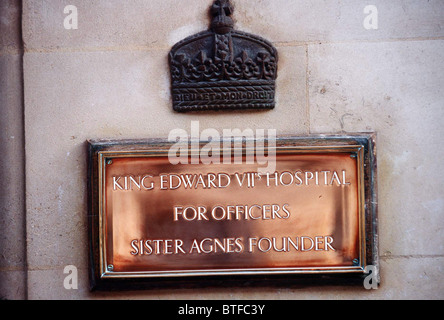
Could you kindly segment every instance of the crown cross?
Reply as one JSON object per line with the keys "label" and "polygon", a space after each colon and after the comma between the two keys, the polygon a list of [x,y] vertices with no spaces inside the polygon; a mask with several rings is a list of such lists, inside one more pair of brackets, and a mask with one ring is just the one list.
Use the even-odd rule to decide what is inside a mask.
{"label": "crown cross", "polygon": [[234,23],[231,17],[233,11],[233,7],[229,1],[230,0],[216,0],[212,6],[211,11],[213,18],[211,25],[211,28],[217,33],[221,34],[225,34],[231,31],[234,27]]}

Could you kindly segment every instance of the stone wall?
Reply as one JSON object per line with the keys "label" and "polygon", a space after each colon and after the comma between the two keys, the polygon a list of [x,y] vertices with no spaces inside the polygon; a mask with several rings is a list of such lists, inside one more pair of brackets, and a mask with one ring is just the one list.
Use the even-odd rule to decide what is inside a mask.
{"label": "stone wall", "polygon": [[5,0],[0,2],[0,153],[2,157],[0,163],[0,298],[17,299],[24,299],[27,294],[26,279],[27,275],[26,264],[26,242],[25,193],[24,141],[23,76],[22,72],[23,50],[21,35],[21,6],[20,1],[12,0]]}
{"label": "stone wall", "polygon": [[[335,299],[340,298],[363,299],[444,298],[444,281],[441,276],[444,266],[444,180],[441,176],[444,166],[444,150],[440,145],[444,115],[444,27],[443,22],[444,4],[443,0],[340,1],[302,0],[234,0],[236,29],[263,36],[274,43],[280,54],[276,110],[264,112],[177,114],[172,111],[167,54],[173,44],[189,35],[208,28],[208,8],[213,0],[96,0],[23,0],[23,9],[19,1],[8,0],[1,3],[1,125],[2,152],[7,158],[1,163],[2,189],[8,191],[1,196],[1,248],[0,280],[0,296],[7,298],[52,299],[138,298],[149,299],[243,299]],[[86,156],[85,141],[89,139],[166,138],[171,129],[182,128],[188,131],[192,120],[199,120],[201,128],[277,129],[279,134],[306,135],[316,133],[377,132],[380,258],[382,283],[378,290],[350,287],[300,287],[185,290],[181,289],[111,293],[92,293],[88,292]],[[79,271],[78,290],[66,290],[63,285],[66,265],[75,265]],[[78,10],[78,29],[64,29],[64,7],[74,5]],[[378,29],[366,29],[364,8],[370,4],[378,9]],[[26,216],[24,212],[24,177],[26,177]],[[19,25],[21,10],[23,29]],[[23,160],[26,151],[25,171]]]}

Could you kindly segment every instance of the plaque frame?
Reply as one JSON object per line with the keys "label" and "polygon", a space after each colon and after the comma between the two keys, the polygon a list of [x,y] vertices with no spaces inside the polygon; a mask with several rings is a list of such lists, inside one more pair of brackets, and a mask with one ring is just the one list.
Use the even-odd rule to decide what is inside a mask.
{"label": "plaque frame", "polygon": [[[291,136],[279,136],[276,142],[276,156],[291,153],[320,153],[341,152],[350,153],[355,156],[358,164],[359,217],[359,261],[352,267],[291,268],[281,269],[211,270],[203,270],[163,272],[118,273],[109,268],[106,259],[104,240],[103,202],[104,188],[104,174],[108,161],[121,157],[140,157],[141,155],[151,157],[166,156],[173,143],[163,139],[129,140],[87,140],[88,158],[88,228],[89,250],[89,270],[90,290],[124,290],[166,288],[170,287],[177,288],[244,286],[275,286],[279,287],[317,285],[362,285],[367,265],[376,266],[379,271],[377,201],[377,184],[376,133],[357,133],[344,135],[315,135],[303,137]],[[209,141],[199,141],[199,147],[204,146]],[[245,140],[242,149],[247,148]]]}

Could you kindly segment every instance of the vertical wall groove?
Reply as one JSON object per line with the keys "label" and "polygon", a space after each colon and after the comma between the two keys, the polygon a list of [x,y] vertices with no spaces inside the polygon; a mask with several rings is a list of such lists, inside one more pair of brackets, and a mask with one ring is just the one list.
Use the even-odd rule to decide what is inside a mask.
{"label": "vertical wall groove", "polygon": [[0,164],[0,293],[0,299],[27,299],[26,221],[25,206],[24,126],[23,79],[23,44],[21,34],[21,22],[22,4],[21,0],[8,0],[0,3],[0,127],[0,153],[2,157]]}

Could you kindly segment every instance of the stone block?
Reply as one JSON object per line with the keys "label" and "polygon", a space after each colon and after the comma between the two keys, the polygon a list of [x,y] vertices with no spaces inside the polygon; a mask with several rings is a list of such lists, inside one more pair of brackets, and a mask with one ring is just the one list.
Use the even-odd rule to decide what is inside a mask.
{"label": "stone block", "polygon": [[444,199],[442,193],[444,186],[443,180],[436,177],[444,168],[444,164],[441,160],[444,155],[444,151],[440,147],[443,130],[444,110],[442,106],[444,95],[441,85],[444,81],[444,41],[411,41],[403,42],[361,43],[322,45],[309,46],[309,92],[311,133],[377,131],[379,213],[381,254],[388,252],[395,254],[444,254],[443,236],[444,222],[442,218]]}
{"label": "stone block", "polygon": [[[24,0],[24,24],[23,32],[25,45],[28,50],[86,50],[98,50],[96,48],[140,50],[147,47],[154,48],[169,48],[176,42],[194,33],[208,29],[209,25],[208,10],[213,0],[177,0],[167,1],[159,0],[122,2],[118,0],[100,0],[96,1],[78,0],[75,3],[78,13],[78,30],[68,30],[64,29],[64,19],[69,15],[64,13],[64,9],[68,4],[62,0],[46,1],[38,1]],[[364,26],[364,21],[368,15],[363,12],[368,3],[364,1],[348,0],[338,2],[317,0],[275,0],[271,1],[231,0],[235,6],[234,17],[237,29],[260,35],[274,42],[292,43],[309,42],[335,42],[359,40],[367,41],[443,37],[442,16],[444,4],[441,0],[422,1],[418,0],[372,1],[372,5],[376,6],[378,13],[378,30],[367,30]]]}
{"label": "stone block", "polygon": [[[24,0],[23,13],[23,37],[27,50],[77,50],[81,48],[85,50],[94,50],[98,48],[119,49],[123,47],[130,47],[134,52],[149,47],[169,47],[184,37],[208,28],[208,1],[202,0],[173,1],[153,0],[148,1],[138,0],[127,2],[116,0],[100,0],[92,2],[87,0],[79,0],[71,3],[59,0],[51,1],[38,1]],[[65,29],[64,21],[73,11],[64,12],[67,5],[74,5],[77,9],[77,29]]]}
{"label": "stone block", "polygon": [[[418,38],[418,37],[443,37],[444,31],[441,27],[442,23],[442,13],[444,9],[444,3],[439,0],[424,2],[419,0],[367,1],[346,0],[342,1],[302,0],[245,1],[235,1],[238,23],[238,27],[246,31],[260,33],[276,42],[288,42],[292,43],[311,42],[374,41],[380,40]],[[368,5],[372,5],[377,11],[372,10],[371,12],[377,12],[377,30],[364,28],[364,21],[369,14],[363,11]]]}
{"label": "stone block", "polygon": [[22,47],[21,34],[21,0],[4,0],[0,2],[0,52],[7,53],[16,53]]}
{"label": "stone block", "polygon": [[0,300],[22,300],[27,298],[27,290],[26,286],[27,276],[27,271],[23,270],[0,270]]}
{"label": "stone block", "polygon": [[411,257],[392,257],[381,261],[380,273],[382,281],[378,289],[367,290],[362,286],[316,286],[292,284],[285,288],[261,287],[263,288],[247,287],[234,290],[230,288],[176,289],[162,289],[138,291],[110,292],[89,292],[87,270],[78,268],[78,289],[67,290],[64,286],[64,279],[69,275],[64,273],[63,267],[49,269],[29,270],[29,299],[33,300],[44,299],[60,299],[64,300],[79,299],[134,299],[167,300],[171,299],[188,300],[192,295],[193,299],[230,300],[335,300],[367,300],[371,299],[380,300],[414,299],[425,300],[439,300],[444,298],[444,281],[440,280],[443,269],[444,257]]}

